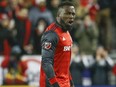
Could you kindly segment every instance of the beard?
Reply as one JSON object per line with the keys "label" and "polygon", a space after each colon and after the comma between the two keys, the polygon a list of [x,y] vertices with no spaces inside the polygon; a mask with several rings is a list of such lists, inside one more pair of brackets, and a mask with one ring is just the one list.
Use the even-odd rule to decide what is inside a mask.
{"label": "beard", "polygon": [[63,31],[67,32],[65,31],[71,31],[72,29],[72,25],[69,25],[64,22],[65,21],[61,19],[60,23],[61,21],[61,24]]}

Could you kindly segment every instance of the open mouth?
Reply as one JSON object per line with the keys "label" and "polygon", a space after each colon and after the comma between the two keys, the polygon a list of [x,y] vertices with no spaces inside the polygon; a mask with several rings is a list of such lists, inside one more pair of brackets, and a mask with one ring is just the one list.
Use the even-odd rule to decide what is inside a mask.
{"label": "open mouth", "polygon": [[73,24],[73,21],[69,21],[68,24],[71,25]]}

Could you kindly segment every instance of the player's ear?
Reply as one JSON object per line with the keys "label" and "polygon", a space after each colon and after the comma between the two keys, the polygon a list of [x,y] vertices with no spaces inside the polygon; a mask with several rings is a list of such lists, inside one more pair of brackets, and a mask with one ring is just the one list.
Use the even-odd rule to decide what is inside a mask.
{"label": "player's ear", "polygon": [[57,16],[58,18],[60,15],[60,13],[58,9]]}
{"label": "player's ear", "polygon": [[62,9],[60,8],[57,13],[57,17],[59,17],[61,15]]}

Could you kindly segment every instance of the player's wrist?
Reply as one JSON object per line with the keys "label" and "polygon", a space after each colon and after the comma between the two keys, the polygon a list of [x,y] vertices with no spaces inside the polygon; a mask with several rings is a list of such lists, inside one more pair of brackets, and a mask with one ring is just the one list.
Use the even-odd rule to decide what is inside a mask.
{"label": "player's wrist", "polygon": [[52,87],[60,87],[55,76],[54,77],[49,79],[50,84],[54,86]]}
{"label": "player's wrist", "polygon": [[57,82],[57,80],[55,76],[54,77],[49,79],[49,81],[51,85]]}

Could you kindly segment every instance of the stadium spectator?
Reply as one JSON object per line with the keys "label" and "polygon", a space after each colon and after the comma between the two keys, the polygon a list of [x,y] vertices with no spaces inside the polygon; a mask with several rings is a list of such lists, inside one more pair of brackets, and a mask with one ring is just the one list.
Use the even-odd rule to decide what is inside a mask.
{"label": "stadium spectator", "polygon": [[9,55],[10,53],[11,48],[10,50],[11,47],[15,47],[19,49],[20,49],[20,48],[17,42],[14,38],[9,30],[9,26],[10,20],[7,14],[3,14],[1,15],[0,24],[0,55]]}
{"label": "stadium spectator", "polygon": [[28,9],[24,8],[21,8],[17,13],[15,19],[15,26],[17,34],[16,35],[16,39],[18,40],[18,44],[20,45],[22,49],[24,54],[32,54],[33,52],[32,53],[33,47],[33,46],[31,42],[31,37],[32,33],[31,26],[32,25],[31,22],[28,17]]}
{"label": "stadium spectator", "polygon": [[74,53],[71,53],[75,55],[73,57],[72,55],[72,60],[70,70],[71,70],[72,78],[74,82],[75,85],[78,86],[82,86],[80,85],[85,86],[91,86],[92,84],[91,75],[92,77],[91,68],[94,62],[94,60],[92,56],[89,56],[87,57],[83,55],[80,55],[79,52],[76,51],[79,51],[79,47],[78,49],[75,45],[72,47],[72,52]]}
{"label": "stadium spectator", "polygon": [[109,57],[108,52],[108,51],[104,49],[105,48],[101,46],[97,48],[95,56],[95,62],[92,67],[92,81],[93,83],[91,84],[96,85],[109,85],[109,71],[111,71],[114,65],[114,61]]}
{"label": "stadium spectator", "polygon": [[34,53],[35,54],[41,54],[41,37],[44,31],[47,27],[48,26],[48,22],[43,18],[39,18],[41,19],[38,19],[36,26],[34,30],[33,39]]}
{"label": "stadium spectator", "polygon": [[72,30],[73,34],[71,35],[73,35],[73,39],[78,43],[79,49],[80,54],[89,55],[93,55],[93,52],[94,54],[97,47],[98,43],[97,45],[98,41],[98,30],[95,24],[96,23],[92,21],[89,15],[87,15],[82,19],[76,19],[74,25],[74,29]]}
{"label": "stadium spectator", "polygon": [[76,85],[77,87],[77,85],[81,86],[82,84],[82,74],[81,73],[83,68],[81,62],[81,61],[79,57],[79,51],[78,53],[79,49],[79,48],[75,42],[72,47],[72,51],[71,62],[70,71],[72,76],[73,82],[74,80],[74,85]]}
{"label": "stadium spectator", "polygon": [[99,30],[99,39],[98,37],[99,41],[99,44],[103,46],[109,51],[110,51],[111,47],[112,38],[111,29],[112,31],[111,27],[112,29],[111,25],[110,10],[110,0],[97,0],[99,7],[100,8],[98,13],[97,16],[96,20],[97,18],[96,22]]}
{"label": "stadium spectator", "polygon": [[29,12],[29,19],[31,20],[33,27],[33,29],[35,29],[35,25],[36,25],[38,19],[42,18],[46,18],[45,19],[48,23],[48,24],[52,23],[54,19],[53,20],[53,16],[50,10],[47,9],[46,4],[46,0],[35,0],[35,2],[36,6],[31,8]]}

